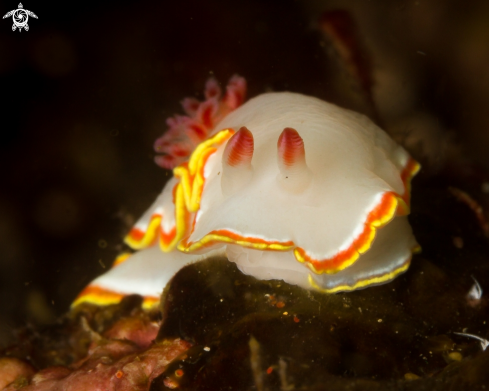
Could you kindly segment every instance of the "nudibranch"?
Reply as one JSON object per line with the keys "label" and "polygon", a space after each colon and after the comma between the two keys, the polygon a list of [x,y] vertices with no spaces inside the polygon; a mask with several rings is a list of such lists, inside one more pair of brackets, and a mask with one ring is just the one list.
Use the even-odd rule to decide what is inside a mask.
{"label": "nudibranch", "polygon": [[216,254],[227,256],[244,273],[263,280],[276,279],[310,289],[317,289],[330,293],[353,290],[388,282],[408,269],[412,254],[419,249],[406,216],[410,207],[410,181],[421,167],[407,152],[365,116],[309,96],[288,92],[264,93],[242,104],[246,87],[244,79],[234,76],[222,100],[220,89],[213,79],[206,86],[206,101],[184,100],[183,105],[188,115],[168,119],[170,129],[154,146],[165,155],[156,158],[157,163],[173,170],[174,175],[166,184],[161,194],[126,237],[126,243],[138,251],[119,262],[107,273],[96,279],[83,291],[75,302],[114,303],[127,294],[137,293],[143,295],[148,306],[157,301],[165,285],[181,267]]}

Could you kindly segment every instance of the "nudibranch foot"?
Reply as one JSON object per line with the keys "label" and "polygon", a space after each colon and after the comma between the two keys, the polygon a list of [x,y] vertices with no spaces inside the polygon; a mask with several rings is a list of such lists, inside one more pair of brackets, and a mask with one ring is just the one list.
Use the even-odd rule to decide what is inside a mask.
{"label": "nudibranch foot", "polygon": [[407,271],[413,254],[417,249],[418,245],[414,237],[409,223],[406,217],[397,217],[391,222],[378,232],[370,250],[361,256],[361,260],[355,263],[351,266],[334,274],[311,274],[314,287],[329,293],[333,293],[343,291],[349,291],[382,284],[387,283],[403,272]]}
{"label": "nudibranch foot", "polygon": [[143,308],[149,308],[158,304],[164,288],[175,274],[182,268],[188,264],[200,261],[212,256],[226,256],[223,249],[203,255],[188,255],[175,251],[166,254],[156,245],[130,255],[122,262],[113,266],[109,271],[93,280],[78,296],[72,305],[72,307],[84,302],[101,305],[105,305],[118,303],[125,295],[138,294],[144,297]]}
{"label": "nudibranch foot", "polygon": [[407,270],[412,256],[412,251],[417,244],[412,234],[410,225],[405,217],[398,217],[387,228],[380,231],[370,251],[362,257],[362,260],[345,269],[334,274],[317,274],[297,262],[292,252],[259,251],[235,245],[228,245],[226,253],[229,260],[235,262],[240,270],[244,273],[264,280],[277,279],[309,289],[314,288],[329,293],[353,290],[386,283]]}

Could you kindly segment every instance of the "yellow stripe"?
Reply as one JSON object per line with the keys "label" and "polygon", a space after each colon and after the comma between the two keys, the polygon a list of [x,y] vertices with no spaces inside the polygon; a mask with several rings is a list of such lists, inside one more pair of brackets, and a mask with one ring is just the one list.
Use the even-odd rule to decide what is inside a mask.
{"label": "yellow stripe", "polygon": [[[120,303],[121,299],[128,295],[121,295],[121,297],[102,297],[90,294],[79,297],[71,304],[71,309],[81,304],[85,303],[100,306],[114,305]],[[149,310],[156,306],[160,304],[160,299],[152,296],[144,297],[143,296],[142,309]]]}
{"label": "yellow stripe", "polygon": [[388,273],[363,280],[358,281],[353,285],[340,285],[330,289],[322,288],[313,279],[311,274],[309,274],[308,279],[309,284],[314,288],[322,292],[327,293],[335,293],[341,291],[351,291],[362,288],[366,287],[373,284],[380,284],[392,280],[401,273],[406,271],[409,268],[411,257],[407,262],[400,267]]}
{"label": "yellow stripe", "polygon": [[143,238],[139,241],[132,238],[130,234],[124,238],[124,242],[132,248],[138,250],[148,247],[154,241],[158,227],[161,221],[161,216],[157,216],[152,218],[144,234]]}
{"label": "yellow stripe", "polygon": [[176,229],[175,236],[169,244],[164,243],[162,240],[159,241],[160,247],[163,252],[172,252],[178,242],[182,239],[186,232],[187,228],[186,223],[187,215],[187,211],[185,207],[184,191],[182,185],[178,184],[176,189],[175,200],[175,217]]}
{"label": "yellow stripe", "polygon": [[201,197],[205,180],[203,176],[204,167],[207,160],[217,149],[216,147],[228,140],[235,132],[231,129],[224,129],[211,138],[201,143],[192,154],[187,165],[176,166],[173,171],[175,177],[180,179],[180,183],[183,187],[186,207],[189,212],[195,212],[199,210]]}
{"label": "yellow stripe", "polygon": [[81,296],[77,297],[71,305],[71,309],[83,303],[87,303],[102,306],[115,304],[119,303],[124,295],[107,297],[102,297],[95,294],[88,294]]}
{"label": "yellow stripe", "polygon": [[334,274],[352,265],[359,259],[360,255],[358,252],[358,250],[354,252],[352,256],[346,260],[341,263],[341,265],[336,268],[332,269],[318,270],[314,267],[314,265],[304,258],[300,253],[297,248],[294,250],[294,254],[298,262],[305,264],[308,268],[316,274]]}
{"label": "yellow stripe", "polygon": [[192,214],[198,211],[200,207],[201,196],[205,182],[205,178],[203,177],[204,167],[208,159],[217,149],[217,147],[229,139],[235,132],[231,129],[224,129],[209,139],[199,144],[192,154],[188,163],[174,168],[174,176],[180,180],[176,186],[175,209],[176,233],[175,238],[167,245],[160,241],[160,246],[164,252],[172,251],[175,247],[188,232],[189,229],[188,224]]}
{"label": "yellow stripe", "polygon": [[117,256],[112,265],[112,268],[117,266],[121,264],[127,260],[127,259],[133,254],[129,252],[126,252],[122,253],[118,256]]}
{"label": "yellow stripe", "polygon": [[294,245],[286,245],[278,243],[257,243],[250,241],[246,240],[244,237],[243,240],[236,240],[227,236],[218,234],[206,234],[203,238],[196,242],[194,242],[189,245],[183,241],[177,246],[179,250],[185,253],[189,253],[197,250],[201,248],[207,244],[214,242],[219,242],[236,244],[245,247],[260,250],[288,251],[293,249]]}

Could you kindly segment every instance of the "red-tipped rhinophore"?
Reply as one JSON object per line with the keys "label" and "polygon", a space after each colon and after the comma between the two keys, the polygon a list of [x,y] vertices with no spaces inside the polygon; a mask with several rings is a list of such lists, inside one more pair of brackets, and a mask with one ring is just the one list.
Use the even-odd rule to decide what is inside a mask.
{"label": "red-tipped rhinophore", "polygon": [[245,127],[241,127],[239,131],[232,136],[229,140],[225,148],[223,155],[223,161],[232,167],[245,166],[251,165],[251,160],[253,155],[254,149],[254,141],[252,133]]}
{"label": "red-tipped rhinophore", "polygon": [[306,164],[305,157],[305,150],[303,140],[295,129],[291,128],[285,128],[280,135],[277,143],[278,155],[278,167],[280,172],[277,178],[281,187],[287,191],[294,193],[301,193],[310,183],[312,178],[312,174]]}
{"label": "red-tipped rhinophore", "polygon": [[285,128],[281,134],[279,138],[277,143],[279,160],[287,169],[297,164],[305,164],[305,155],[304,144],[303,140],[295,129],[291,128]]}

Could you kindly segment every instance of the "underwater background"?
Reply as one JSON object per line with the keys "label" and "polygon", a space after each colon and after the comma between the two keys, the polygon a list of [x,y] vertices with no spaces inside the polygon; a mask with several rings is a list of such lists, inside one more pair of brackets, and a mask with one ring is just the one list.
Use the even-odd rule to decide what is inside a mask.
{"label": "underwater background", "polygon": [[[34,12],[39,19],[29,18],[29,31],[11,31],[11,18],[0,20],[0,79],[2,97],[0,135],[0,164],[3,170],[0,191],[0,347],[8,345],[19,326],[49,324],[66,311],[78,292],[95,276],[105,271],[122,248],[122,237],[161,190],[170,173],[154,165],[152,143],[166,129],[165,118],[182,111],[179,103],[185,96],[199,96],[208,77],[214,76],[224,84],[235,72],[247,78],[250,97],[266,91],[296,91],[370,114],[360,88],[350,77],[318,23],[323,12],[339,8],[348,11],[357,23],[358,33],[373,70],[373,98],[385,129],[422,163],[425,181],[435,178],[454,161],[473,162],[483,179],[489,166],[489,3],[482,1],[302,1],[280,0],[239,1],[188,1],[184,2],[132,1],[79,2],[68,5],[24,1],[24,7]],[[0,1],[2,15],[18,6],[14,1]],[[477,201],[489,208],[488,188]],[[433,242],[433,246],[452,246],[452,244]]]}

